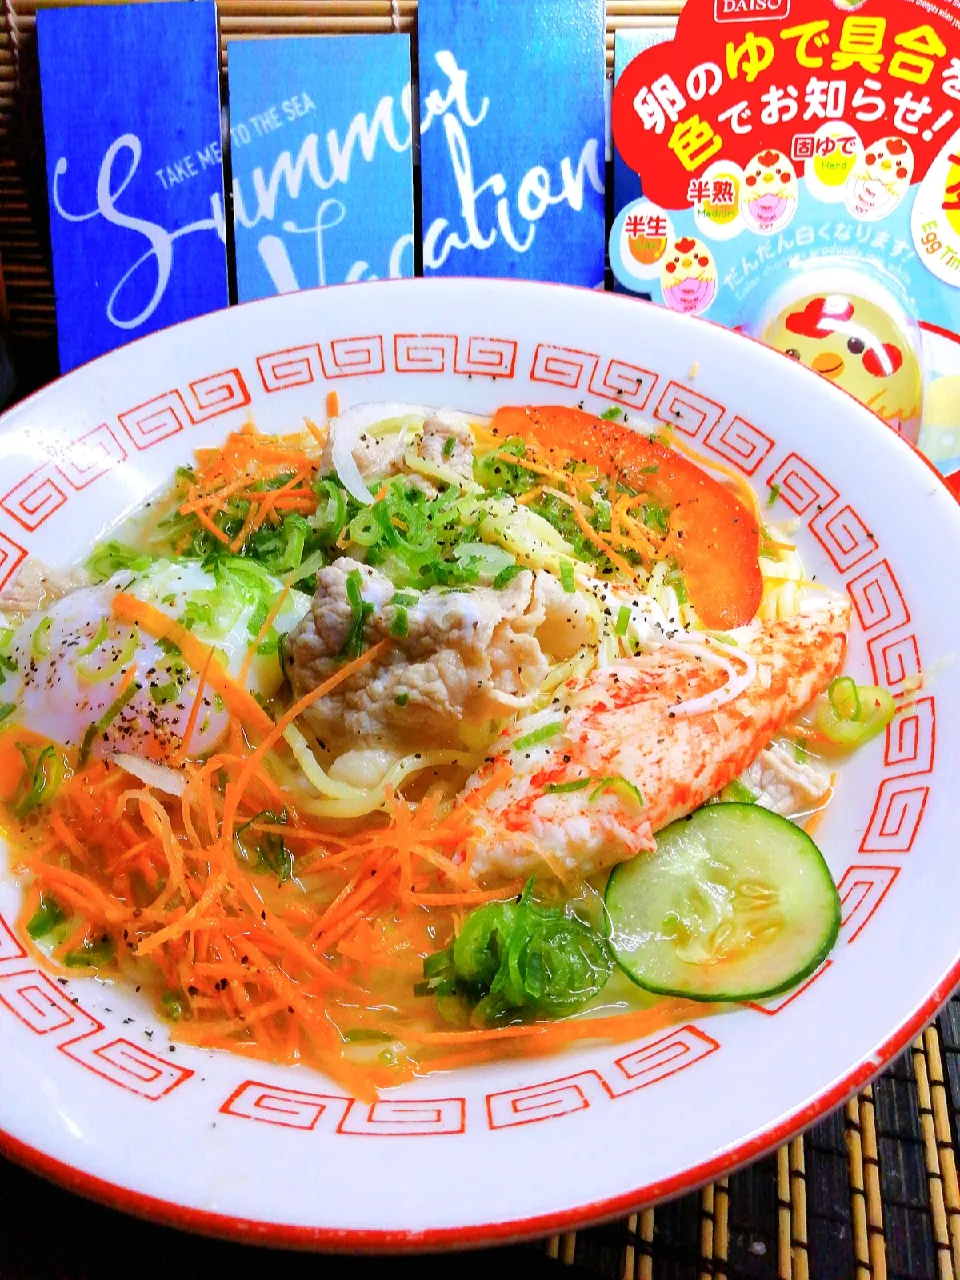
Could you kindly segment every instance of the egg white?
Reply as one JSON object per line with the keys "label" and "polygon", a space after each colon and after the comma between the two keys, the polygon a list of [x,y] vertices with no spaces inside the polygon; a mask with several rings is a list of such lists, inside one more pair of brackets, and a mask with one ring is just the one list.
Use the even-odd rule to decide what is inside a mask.
{"label": "egg white", "polygon": [[[79,588],[29,617],[15,631],[8,652],[17,669],[2,675],[0,702],[16,706],[9,720],[66,747],[82,745],[90,725],[107,718],[125,674],[135,662],[137,691],[92,741],[92,756],[125,752],[159,760],[181,746],[199,686],[199,673],[188,668],[180,656],[136,627],[119,623],[110,610],[117,591],[127,592],[180,622],[189,618],[188,606],[193,605],[192,631],[197,639],[222,651],[228,671],[236,678],[258,629],[257,600],[223,588],[200,563],[157,561],[141,574],[122,571],[100,585]],[[199,714],[187,748],[192,756],[205,755],[222,739],[228,725],[227,713],[215,691],[205,687]],[[277,649],[253,657],[246,688],[265,699],[276,692],[283,680]],[[305,615],[311,601],[303,593],[290,591],[273,626],[278,634],[290,630]],[[280,581],[267,578],[265,586],[274,600],[283,588]]]}

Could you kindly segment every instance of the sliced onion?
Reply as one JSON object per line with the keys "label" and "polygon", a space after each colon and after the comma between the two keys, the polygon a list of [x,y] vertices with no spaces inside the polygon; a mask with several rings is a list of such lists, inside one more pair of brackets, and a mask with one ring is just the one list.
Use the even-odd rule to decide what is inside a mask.
{"label": "sliced onion", "polygon": [[371,505],[373,501],[354,457],[354,452],[358,445],[361,430],[383,420],[406,416],[416,416],[424,419],[430,411],[423,406],[386,402],[366,402],[346,409],[330,422],[331,461],[336,472],[345,489],[355,500],[363,505]]}
{"label": "sliced onion", "polygon": [[[752,655],[732,646],[713,641],[708,645],[667,640],[663,645],[701,658],[723,669],[727,675],[727,679],[723,685],[707,694],[685,701],[671,708],[675,716],[692,716],[716,709],[735,699],[755,682],[757,671],[756,663]],[[738,673],[731,659],[736,659],[744,664],[744,670]]]}
{"label": "sliced onion", "polygon": [[179,798],[183,796],[186,787],[187,779],[183,771],[128,753],[113,753],[109,759],[132,775],[156,790]]}
{"label": "sliced onion", "polygon": [[359,426],[342,416],[333,420],[330,425],[332,446],[331,453],[332,462],[337,475],[347,492],[357,501],[363,505],[372,505],[373,499],[364,481],[354,457],[354,451],[359,442]]}

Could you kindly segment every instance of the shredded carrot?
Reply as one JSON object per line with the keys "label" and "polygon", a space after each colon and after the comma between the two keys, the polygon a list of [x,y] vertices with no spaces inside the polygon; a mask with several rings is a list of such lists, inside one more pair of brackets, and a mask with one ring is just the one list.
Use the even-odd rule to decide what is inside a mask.
{"label": "shredded carrot", "polygon": [[[186,662],[196,670],[202,670],[213,650],[195,638],[188,629],[156,608],[126,593],[116,594],[112,603],[112,612],[118,620],[138,626],[154,638],[168,640],[179,648]],[[208,667],[207,681],[223,699],[231,713],[262,735],[268,735],[274,727],[273,723],[253,697],[233,679],[222,665],[215,660]]]}
{"label": "shredded carrot", "polygon": [[238,681],[241,687],[246,688],[248,677],[253,660],[288,599],[292,584],[292,575],[285,580],[282,591],[278,594],[253,642],[249,645],[239,672]]}
{"label": "shredded carrot", "polygon": [[325,447],[326,443],[326,436],[321,430],[309,417],[305,417],[304,421],[308,430],[313,437],[316,443],[321,449]]}
{"label": "shredded carrot", "polygon": [[[189,744],[198,720],[203,701],[203,695],[211,664],[214,660],[215,650],[211,648],[200,671],[199,681],[196,693],[185,727],[180,747],[171,762],[175,766],[183,763],[189,753]],[[241,683],[245,683],[242,677]]]}
{"label": "shredded carrot", "polygon": [[326,402],[326,413],[328,419],[336,418],[339,414],[339,400],[337,391],[331,391],[327,393]]}
{"label": "shredded carrot", "polygon": [[[483,886],[470,874],[470,860],[482,832],[481,808],[512,776],[506,763],[453,800],[434,785],[417,804],[398,794],[378,795],[378,809],[361,818],[323,820],[299,812],[302,793],[289,783],[292,759],[282,736],[310,707],[379,662],[391,641],[382,640],[287,708],[275,722],[245,688],[255,654],[290,596],[291,574],[246,653],[236,680],[217,651],[158,609],[122,591],[112,599],[112,616],[176,647],[199,680],[181,741],[169,762],[182,768],[184,791],[178,798],[140,781],[108,761],[69,759],[61,787],[21,827],[15,852],[26,878],[21,925],[52,900],[65,918],[50,941],[55,962],[80,946],[94,964],[111,952],[110,970],[134,976],[163,1012],[176,1019],[178,1036],[197,1045],[318,1067],[359,1098],[422,1073],[511,1055],[550,1053],[575,1040],[620,1040],[647,1033],[688,1014],[685,1001],[663,1001],[638,1013],[479,1029],[449,1029],[436,1002],[413,995],[424,957],[453,941],[471,909],[520,895],[522,881]],[[196,450],[196,468],[177,489],[179,513],[192,529],[179,540],[186,549],[200,528],[239,554],[255,530],[277,524],[289,513],[316,510],[313,481],[326,434],[307,418],[305,436],[265,437],[249,423],[218,448]],[[534,454],[528,469],[546,482],[530,498],[556,483],[586,537],[631,579],[636,575],[619,550],[651,558],[664,553],[635,517],[636,495],[616,497],[608,535],[588,524],[589,473],[545,467]],[[230,719],[222,740],[208,759],[191,758],[189,747],[212,689],[222,698]],[[0,802],[14,800],[23,778],[14,739],[0,733]],[[386,1058],[362,1043],[372,1032],[397,1036]],[[133,664],[119,681],[119,694],[129,690],[138,674]],[[331,419],[340,409],[333,391],[325,406]]]}

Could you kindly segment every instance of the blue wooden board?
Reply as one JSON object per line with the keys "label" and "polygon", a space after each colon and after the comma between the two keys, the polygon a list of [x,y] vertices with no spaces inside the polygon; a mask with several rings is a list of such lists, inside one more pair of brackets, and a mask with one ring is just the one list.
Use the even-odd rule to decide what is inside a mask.
{"label": "blue wooden board", "polygon": [[601,287],[604,274],[604,0],[419,0],[418,22],[424,274],[513,277]]}
{"label": "blue wooden board", "polygon": [[216,9],[208,0],[40,10],[37,19],[54,278],[61,368],[63,372],[146,333],[228,304],[224,220]]}
{"label": "blue wooden board", "polygon": [[306,37],[233,42],[227,46],[238,297],[242,301],[319,285],[414,275],[413,190],[410,105],[410,41],[407,35]]}
{"label": "blue wooden board", "polygon": [[[650,28],[617,30],[615,34],[614,55],[614,85],[618,81],[625,68],[639,53],[652,46],[673,39],[676,27]],[[613,151],[615,216],[627,204],[639,198],[642,194],[639,176],[623,161],[614,144]]]}
{"label": "blue wooden board", "polygon": [[[675,27],[650,28],[617,30],[615,34],[614,55],[614,85],[618,80],[624,69],[639,53],[653,45],[674,39]],[[614,217],[629,203],[641,197],[642,191],[639,176],[625,163],[614,145],[613,150]],[[615,277],[613,290],[624,293],[629,292]]]}

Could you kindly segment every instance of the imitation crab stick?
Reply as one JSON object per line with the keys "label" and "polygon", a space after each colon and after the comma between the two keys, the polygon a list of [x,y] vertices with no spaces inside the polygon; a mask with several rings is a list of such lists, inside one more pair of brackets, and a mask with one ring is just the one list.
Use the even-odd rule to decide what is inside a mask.
{"label": "imitation crab stick", "polygon": [[663,550],[675,558],[695,610],[704,626],[722,630],[745,624],[755,616],[762,595],[762,580],[759,565],[760,528],[755,516],[725,487],[675,451],[622,424],[601,419],[583,411],[562,406],[504,407],[495,413],[490,430],[500,438],[517,437],[535,444],[560,462],[572,459],[597,467],[606,475],[614,476],[670,510],[669,533]]}

